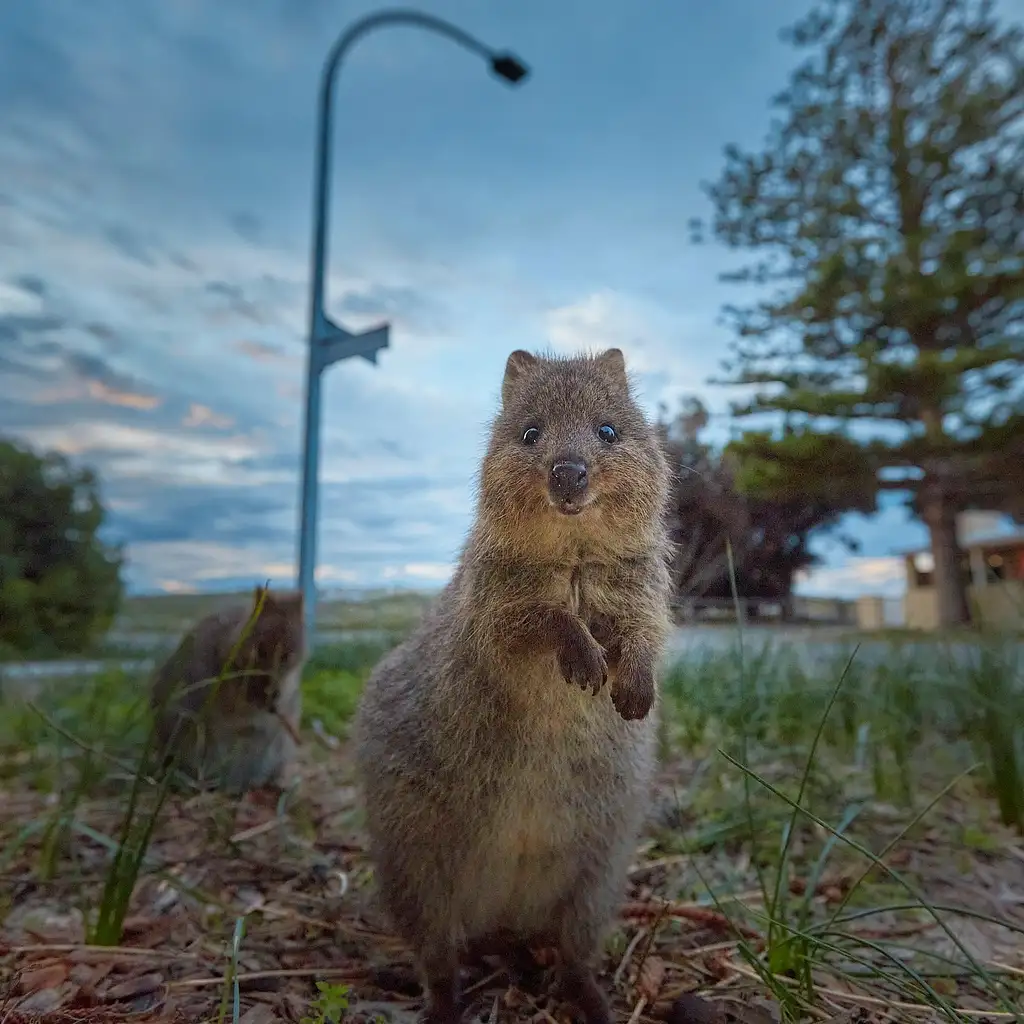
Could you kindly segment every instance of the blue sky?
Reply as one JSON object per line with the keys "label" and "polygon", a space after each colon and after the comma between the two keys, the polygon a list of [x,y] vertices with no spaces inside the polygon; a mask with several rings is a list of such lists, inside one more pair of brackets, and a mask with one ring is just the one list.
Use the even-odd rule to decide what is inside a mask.
{"label": "blue sky", "polygon": [[[721,305],[739,296],[716,276],[734,262],[722,248],[689,244],[687,221],[710,212],[699,184],[718,175],[726,142],[756,146],[768,125],[768,97],[783,86],[795,56],[777,34],[808,8],[805,0],[736,0],[718,5],[641,0],[520,0],[516,3],[425,0],[421,6],[526,59],[533,76],[517,90],[493,80],[480,61],[443,39],[403,27],[366,37],[341,73],[337,88],[329,311],[353,330],[390,318],[393,342],[375,367],[356,359],[334,366],[325,377],[320,558],[323,585],[434,585],[446,578],[471,519],[473,479],[509,350],[624,347],[648,408],[698,392],[714,411],[724,411],[730,394],[706,383],[725,355],[729,334],[717,321]],[[315,93],[322,59],[337,32],[372,5],[311,0],[37,0],[0,10],[0,431],[62,450],[99,468],[116,538],[128,543],[130,585],[141,590],[222,587],[293,578],[307,292]],[[856,559],[825,542],[826,563],[801,588],[821,593],[900,592],[903,577],[891,551],[924,543],[924,532],[896,508],[849,525],[864,547]],[[1005,10],[1024,13],[1024,0],[1007,0]]]}

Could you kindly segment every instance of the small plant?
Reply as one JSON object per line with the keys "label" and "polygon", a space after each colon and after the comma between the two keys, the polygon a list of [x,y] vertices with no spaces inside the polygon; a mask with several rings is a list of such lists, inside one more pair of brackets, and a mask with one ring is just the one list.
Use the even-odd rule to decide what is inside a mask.
{"label": "small plant", "polygon": [[995,795],[1003,824],[1013,827],[1024,835],[1024,681],[1016,645],[1000,647],[991,642],[981,647],[967,667],[965,693],[969,706],[963,711],[970,725],[973,746],[987,767],[989,784]]}
{"label": "small plant", "polygon": [[341,1024],[343,1017],[349,1006],[350,986],[319,981],[315,983],[318,993],[310,1005],[310,1013],[300,1018],[300,1024]]}
{"label": "small plant", "polygon": [[245,916],[236,918],[231,947],[231,954],[228,967],[225,973],[224,984],[218,1016],[218,1024],[223,1024],[227,1013],[229,999],[231,999],[233,1024],[240,1020],[240,990],[238,978],[240,946],[245,933]]}

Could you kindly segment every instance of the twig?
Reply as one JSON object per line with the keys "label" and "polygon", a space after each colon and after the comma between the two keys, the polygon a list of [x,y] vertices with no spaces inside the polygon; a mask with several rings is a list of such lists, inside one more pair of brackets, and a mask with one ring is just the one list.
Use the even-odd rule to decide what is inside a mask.
{"label": "twig", "polygon": [[754,930],[737,925],[720,912],[701,905],[672,903],[667,901],[659,904],[653,901],[643,902],[627,902],[620,911],[621,917],[632,918],[643,918],[665,916],[690,920],[723,931],[737,931],[747,939],[761,940],[763,936]]}
{"label": "twig", "polygon": [[275,817],[267,821],[240,831],[229,837],[229,841],[233,843],[239,843],[266,833],[271,831],[282,824],[282,819]]}
{"label": "twig", "polygon": [[640,997],[634,1007],[629,1019],[628,1024],[636,1024],[640,1017],[647,1003],[646,997]]}
{"label": "twig", "polygon": [[295,743],[300,746],[303,744],[303,740],[295,727],[284,715],[280,710],[275,709],[273,713],[279,720]]}
{"label": "twig", "polygon": [[503,967],[493,972],[484,978],[467,987],[463,991],[463,995],[467,996],[486,988],[498,978],[507,972]]}
{"label": "twig", "polygon": [[990,965],[991,966],[996,968],[1018,976],[1024,977],[1024,969],[1001,963],[1002,962],[992,961]]}
{"label": "twig", "polygon": [[[240,973],[235,977],[239,983],[270,978],[290,978],[313,977],[324,978],[329,977],[350,980],[361,980],[367,976],[367,968],[314,968],[310,969],[278,969]],[[215,986],[223,984],[223,977],[184,979],[167,983],[167,989],[186,988],[199,988]]]}
{"label": "twig", "polygon": [[646,933],[646,928],[641,926],[633,937],[629,943],[621,960],[613,975],[612,982],[613,986],[617,986],[636,948]]}
{"label": "twig", "polygon": [[110,957],[115,956],[140,957],[163,957],[173,959],[198,959],[197,955],[170,950],[149,949],[141,947],[109,946],[66,943],[68,944],[37,944],[14,946],[10,947],[10,952],[16,954],[39,953],[90,953]]}

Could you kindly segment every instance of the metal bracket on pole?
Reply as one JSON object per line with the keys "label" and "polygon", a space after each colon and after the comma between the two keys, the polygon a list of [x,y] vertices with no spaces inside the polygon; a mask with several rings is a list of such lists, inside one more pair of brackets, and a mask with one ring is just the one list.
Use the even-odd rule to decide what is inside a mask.
{"label": "metal bracket on pole", "polygon": [[321,370],[345,358],[360,357],[375,365],[377,361],[377,352],[389,346],[390,325],[385,323],[360,333],[352,333],[329,319],[323,314],[318,319],[313,348],[316,354],[317,368]]}

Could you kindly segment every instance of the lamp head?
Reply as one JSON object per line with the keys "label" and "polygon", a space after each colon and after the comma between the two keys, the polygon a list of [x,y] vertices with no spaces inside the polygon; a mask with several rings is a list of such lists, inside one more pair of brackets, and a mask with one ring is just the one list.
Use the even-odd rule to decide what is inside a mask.
{"label": "lamp head", "polygon": [[513,85],[517,84],[529,74],[529,70],[525,64],[510,53],[497,53],[491,58],[490,65],[493,73]]}

